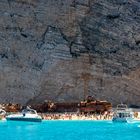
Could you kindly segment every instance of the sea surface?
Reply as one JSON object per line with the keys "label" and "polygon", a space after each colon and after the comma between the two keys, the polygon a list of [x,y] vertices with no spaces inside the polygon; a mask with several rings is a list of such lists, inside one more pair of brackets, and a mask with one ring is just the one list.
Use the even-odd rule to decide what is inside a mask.
{"label": "sea surface", "polygon": [[44,121],[40,123],[36,122],[37,123],[29,122],[24,122],[8,121],[10,122],[4,121],[0,121],[0,140],[140,140],[140,123],[137,122],[133,123],[113,123],[110,121]]}

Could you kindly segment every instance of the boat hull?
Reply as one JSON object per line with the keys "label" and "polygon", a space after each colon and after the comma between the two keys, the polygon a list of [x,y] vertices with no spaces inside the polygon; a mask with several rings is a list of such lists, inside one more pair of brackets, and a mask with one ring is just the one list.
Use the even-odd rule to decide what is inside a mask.
{"label": "boat hull", "polygon": [[21,121],[34,122],[41,122],[43,120],[40,118],[26,118],[20,117],[16,118],[12,117],[14,118],[6,118],[7,121]]}
{"label": "boat hull", "polygon": [[112,121],[115,122],[119,122],[128,123],[133,121],[133,119],[131,118],[113,118]]}

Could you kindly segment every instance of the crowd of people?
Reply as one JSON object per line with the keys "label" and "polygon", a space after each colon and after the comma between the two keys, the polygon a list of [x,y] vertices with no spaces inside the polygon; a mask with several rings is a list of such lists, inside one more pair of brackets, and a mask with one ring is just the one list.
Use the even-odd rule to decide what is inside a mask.
{"label": "crowd of people", "polygon": [[113,115],[113,113],[109,112],[110,113],[106,112],[103,114],[84,114],[70,113],[53,113],[49,114],[51,113],[47,113],[41,114],[41,115],[44,120],[111,120]]}

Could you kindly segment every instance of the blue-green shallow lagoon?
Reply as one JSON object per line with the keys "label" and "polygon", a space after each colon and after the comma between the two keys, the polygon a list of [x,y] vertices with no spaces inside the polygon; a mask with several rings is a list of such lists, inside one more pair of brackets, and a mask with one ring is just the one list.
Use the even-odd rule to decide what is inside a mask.
{"label": "blue-green shallow lagoon", "polygon": [[140,123],[129,123],[131,124],[123,123],[113,123],[110,121],[43,121],[42,123],[24,122],[11,122],[1,121],[0,124],[0,140],[140,140]]}

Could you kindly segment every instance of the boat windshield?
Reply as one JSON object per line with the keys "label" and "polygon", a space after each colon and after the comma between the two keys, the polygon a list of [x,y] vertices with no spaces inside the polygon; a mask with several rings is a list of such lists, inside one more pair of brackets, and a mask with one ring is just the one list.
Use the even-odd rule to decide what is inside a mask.
{"label": "boat windshield", "polygon": [[5,115],[6,113],[6,111],[1,109],[0,110],[0,115]]}
{"label": "boat windshield", "polygon": [[117,110],[126,110],[128,108],[127,105],[123,104],[119,104],[118,106],[117,104]]}
{"label": "boat windshield", "polygon": [[22,114],[28,114],[26,113],[33,114],[37,114],[37,112],[33,109],[28,108],[23,110],[22,109]]}

